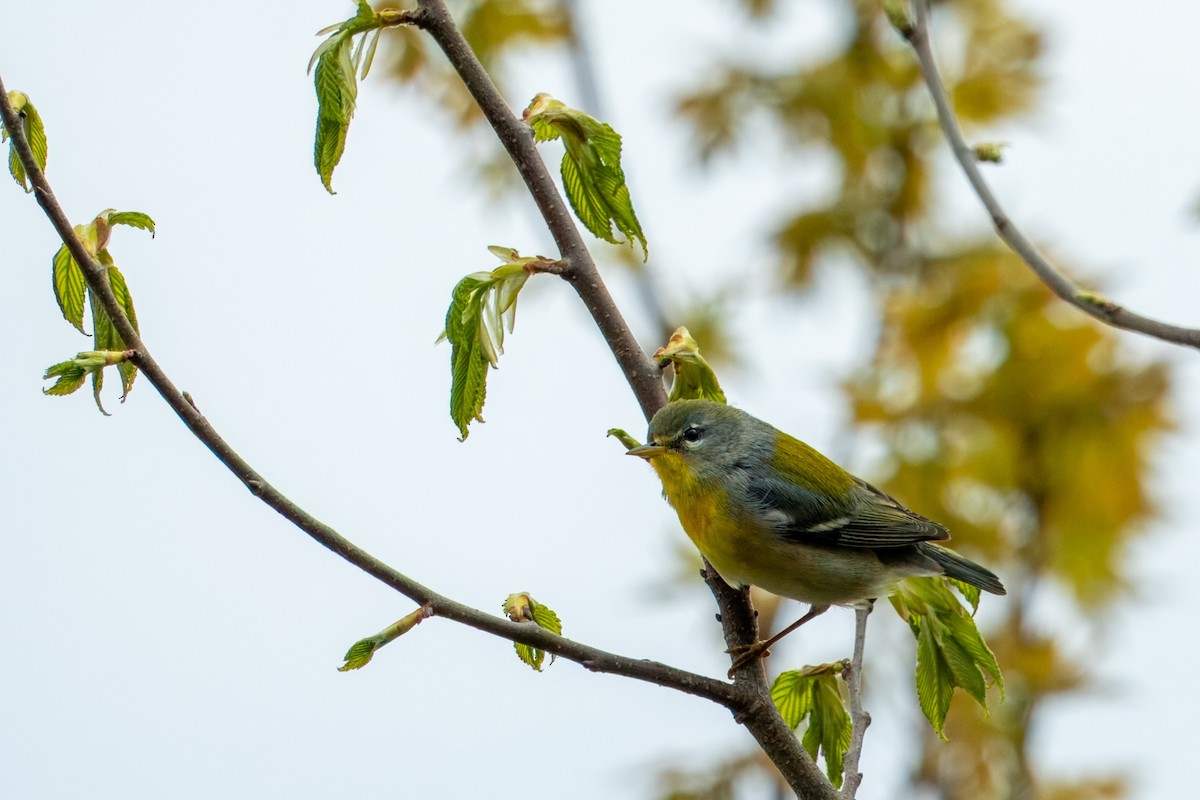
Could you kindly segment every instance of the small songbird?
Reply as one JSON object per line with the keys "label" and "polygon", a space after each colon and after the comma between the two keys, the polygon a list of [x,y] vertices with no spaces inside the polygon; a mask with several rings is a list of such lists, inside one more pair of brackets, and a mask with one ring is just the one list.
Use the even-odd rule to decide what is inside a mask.
{"label": "small songbird", "polygon": [[755,585],[771,593],[812,604],[808,614],[776,636],[749,648],[733,669],[765,653],[769,645],[833,605],[858,605],[891,594],[899,581],[909,577],[945,575],[1001,596],[1006,590],[993,572],[931,542],[950,538],[946,528],[911,511],[882,491],[854,476],[802,442],[739,409],[709,400],[676,400],[659,409],[649,425],[648,442],[627,452],[648,460],[662,481],[664,496],[676,510],[684,530],[717,573],[732,587]]}

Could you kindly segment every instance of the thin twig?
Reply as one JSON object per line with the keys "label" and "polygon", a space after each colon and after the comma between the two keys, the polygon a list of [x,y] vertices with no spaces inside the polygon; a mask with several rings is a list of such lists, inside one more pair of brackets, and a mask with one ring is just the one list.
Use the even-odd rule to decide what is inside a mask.
{"label": "thin twig", "polygon": [[753,713],[760,702],[758,697],[731,684],[651,661],[614,654],[558,636],[531,625],[523,625],[478,610],[444,597],[380,561],[295,504],[258,473],[221,437],[188,396],[180,392],[152,356],[113,295],[105,269],[80,242],[25,140],[20,120],[8,100],[7,93],[0,78],[0,117],[12,138],[38,202],[79,265],[90,290],[96,296],[129,349],[136,351],[131,360],[195,436],[256,496],[327,549],[419,604],[429,606],[435,614],[505,639],[537,647],[565,659],[577,662],[594,671],[611,673],[660,685],[717,702],[736,713]]}
{"label": "thin twig", "polygon": [[862,672],[867,620],[873,608],[874,600],[855,608],[856,620],[854,645],[852,658],[849,668],[843,671],[848,687],[852,731],[850,744],[844,758],[844,776],[842,796],[845,800],[853,800],[862,781],[863,777],[858,768],[866,730],[871,722],[870,715],[864,710]]}
{"label": "thin twig", "polygon": [[1137,314],[1095,292],[1084,289],[1056,269],[1017,227],[1003,209],[980,172],[973,149],[967,143],[958,123],[935,61],[929,31],[929,12],[926,0],[914,0],[915,22],[900,32],[912,46],[918,58],[922,75],[932,96],[942,130],[950,144],[955,158],[990,217],[1000,238],[1024,261],[1055,295],[1092,317],[1111,326],[1144,334],[1168,342],[1200,348],[1200,329],[1175,326]]}

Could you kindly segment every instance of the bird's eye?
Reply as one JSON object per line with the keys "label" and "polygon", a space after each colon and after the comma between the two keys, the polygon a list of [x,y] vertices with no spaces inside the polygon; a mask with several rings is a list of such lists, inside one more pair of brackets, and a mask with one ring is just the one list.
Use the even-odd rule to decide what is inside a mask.
{"label": "bird's eye", "polygon": [[702,437],[702,432],[700,428],[696,427],[688,427],[683,433],[684,440],[690,443],[698,442]]}

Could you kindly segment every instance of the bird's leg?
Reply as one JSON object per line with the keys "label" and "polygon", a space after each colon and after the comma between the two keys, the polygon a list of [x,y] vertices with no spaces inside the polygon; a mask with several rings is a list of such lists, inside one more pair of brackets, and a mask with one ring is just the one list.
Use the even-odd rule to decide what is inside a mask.
{"label": "bird's leg", "polygon": [[807,613],[795,622],[765,641],[759,641],[753,644],[730,648],[727,652],[735,658],[727,674],[731,679],[736,671],[755,660],[769,655],[769,648],[781,639],[812,619],[822,614],[830,608],[829,604],[823,605],[813,604]]}

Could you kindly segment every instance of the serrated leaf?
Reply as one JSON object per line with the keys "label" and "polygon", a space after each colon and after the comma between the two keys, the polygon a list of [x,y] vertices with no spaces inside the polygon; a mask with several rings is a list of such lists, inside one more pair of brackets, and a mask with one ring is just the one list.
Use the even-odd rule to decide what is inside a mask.
{"label": "serrated leaf", "polygon": [[[535,600],[526,592],[509,594],[503,604],[503,610],[510,620],[520,623],[531,622],[557,635],[561,635],[561,621],[555,612],[543,604]],[[520,660],[537,671],[541,671],[546,654],[544,650],[514,641],[514,648]],[[551,663],[556,658],[552,654]]]}
{"label": "serrated leaf", "polygon": [[918,642],[918,655],[916,678],[919,703],[936,733],[944,739],[944,722],[954,688],[961,688],[987,712],[986,689],[989,682],[995,682],[1003,695],[1003,678],[994,654],[980,635],[973,617],[951,591],[952,582],[943,578],[917,578],[902,582],[892,598],[893,607],[907,620]]}
{"label": "serrated leaf", "polygon": [[368,664],[372,659],[375,652],[379,645],[377,637],[368,637],[357,642],[349,648],[344,657],[345,663],[337,669],[343,672],[360,669]]}
{"label": "serrated leaf", "polygon": [[44,372],[43,379],[58,378],[55,384],[47,389],[43,389],[44,394],[55,396],[66,396],[78,390],[86,380],[87,371],[72,360],[68,360],[51,366]]}
{"label": "serrated leaf", "polygon": [[43,379],[58,378],[54,386],[43,390],[45,394],[59,396],[71,394],[80,388],[89,374],[93,377],[97,406],[107,415],[99,401],[99,389],[102,385],[102,371],[104,367],[124,363],[130,354],[128,351],[85,351],[76,354],[75,358],[52,365],[44,372]]}
{"label": "serrated leaf", "polygon": [[357,90],[355,70],[351,57],[352,35],[344,31],[333,35],[332,42],[319,56],[315,69],[314,80],[318,103],[318,115],[314,148],[314,164],[325,188],[333,195],[331,183],[332,175],[344,152],[348,128],[355,109]]}
{"label": "serrated leaf", "polygon": [[568,152],[563,158],[561,164],[561,175],[565,191],[569,201],[578,218],[592,234],[605,241],[615,244],[619,243],[612,231],[611,221],[603,199],[599,194],[595,182],[586,180],[578,160]]}
{"label": "serrated leaf", "polygon": [[846,710],[838,686],[836,676],[824,675],[814,679],[811,692],[812,705],[807,728],[802,738],[802,744],[814,759],[821,753],[826,761],[826,772],[833,786],[838,789],[842,785],[844,769],[844,756],[850,745],[852,726],[849,714]]}
{"label": "serrated leaf", "polygon": [[641,245],[645,259],[648,255],[646,239],[636,216],[621,164],[621,138],[611,126],[566,105],[542,92],[534,97],[522,116],[532,129],[536,141],[544,142],[562,138],[566,152],[561,163],[563,186],[573,210],[587,229],[600,239],[613,243],[621,243],[613,231],[614,227],[630,244],[636,239]]}
{"label": "serrated leaf", "polygon": [[526,645],[518,642],[514,642],[514,649],[520,660],[535,670],[541,672],[545,657],[545,653],[543,650]]}
{"label": "serrated leaf", "polygon": [[511,331],[515,322],[516,300],[531,273],[525,269],[528,263],[545,261],[539,258],[521,258],[516,250],[491,246],[492,254],[513,260],[490,272],[476,272],[462,279],[455,287],[443,330],[437,341],[448,340],[451,344],[451,417],[460,430],[460,441],[467,438],[471,421],[483,421],[481,414],[486,396],[487,368],[498,367],[499,356],[503,351],[505,330]]}
{"label": "serrated leaf", "polygon": [[796,729],[811,709],[811,679],[798,670],[792,670],[781,673],[772,684],[770,692],[773,703],[790,729]]}
{"label": "serrated leaf", "polygon": [[363,638],[351,646],[344,657],[345,664],[338,668],[342,672],[360,669],[368,664],[378,650],[408,632],[425,619],[432,615],[432,610],[427,606],[421,606],[375,635]]}
{"label": "serrated leaf", "polygon": [[133,227],[151,232],[152,238],[156,233],[155,224],[153,220],[149,215],[142,212],[130,211],[116,212],[109,214],[107,220],[109,225],[124,225]]}
{"label": "serrated leaf", "polygon": [[451,417],[460,430],[460,441],[467,438],[471,421],[483,421],[481,414],[486,396],[486,372],[489,362],[480,342],[479,330],[482,296],[487,284],[469,275],[459,282],[454,289],[442,337],[451,343],[451,368],[452,378],[450,402]]}
{"label": "serrated leaf", "polygon": [[849,747],[852,726],[838,687],[838,674],[841,664],[826,664],[821,666],[783,672],[774,680],[770,691],[772,700],[784,721],[790,728],[795,729],[807,718],[808,724],[801,743],[815,760],[819,753],[825,757],[827,775],[835,787],[840,787],[844,771],[844,755]]}
{"label": "serrated leaf", "polygon": [[52,280],[56,300],[64,318],[83,334],[87,335],[83,327],[83,319],[87,285],[80,267],[65,244],[59,248],[53,259]]}
{"label": "serrated leaf", "polygon": [[[24,93],[16,91],[9,91],[8,96],[11,106],[21,117],[23,133],[36,162],[41,170],[45,171],[48,157],[48,145],[43,122],[40,115]],[[24,166],[17,153],[14,142],[10,142],[9,157],[9,165],[10,173],[16,182],[27,192],[32,192]]]}
{"label": "serrated leaf", "polygon": [[[138,322],[131,295],[123,275],[116,267],[112,266],[108,270],[109,283],[114,295],[135,331],[139,330]],[[124,361],[117,365],[122,379],[122,391],[121,400],[123,403],[130,391],[137,374],[137,367],[131,361]],[[104,349],[125,350],[126,344],[118,334],[116,346]]]}
{"label": "serrated leaf", "polygon": [[562,631],[562,624],[560,619],[556,613],[544,604],[536,602],[532,606],[533,616],[533,621],[540,627],[557,635],[561,635]]}
{"label": "serrated leaf", "polygon": [[917,640],[917,653],[916,682],[919,705],[936,733],[941,739],[946,740],[944,732],[944,722],[950,706],[953,692],[953,678],[941,655],[929,626],[923,623],[919,629]]}
{"label": "serrated leaf", "polygon": [[977,612],[982,593],[980,588],[966,582],[951,578],[946,578],[947,582],[962,595],[971,607],[972,614]]}

